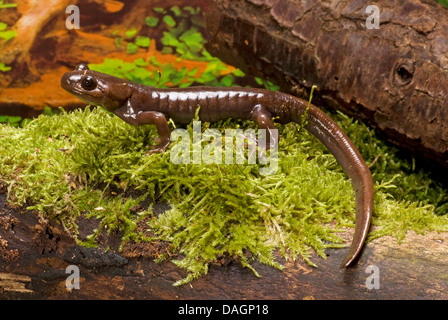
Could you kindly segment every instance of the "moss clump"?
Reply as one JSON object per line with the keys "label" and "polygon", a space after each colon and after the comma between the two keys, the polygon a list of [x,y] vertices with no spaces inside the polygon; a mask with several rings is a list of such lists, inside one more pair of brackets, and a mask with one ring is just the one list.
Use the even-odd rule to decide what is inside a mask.
{"label": "moss clump", "polygon": [[[76,219],[81,215],[100,220],[100,225],[87,239],[79,240],[80,244],[94,246],[100,232],[118,230],[123,231],[123,241],[141,242],[162,241],[170,243],[176,258],[171,261],[188,271],[188,276],[175,284],[183,284],[207,272],[208,265],[220,257],[229,256],[255,271],[250,264],[255,259],[278,268],[282,266],[274,257],[273,252],[278,249],[285,259],[301,258],[313,265],[310,256],[313,250],[323,257],[326,248],[346,246],[338,234],[343,227],[354,227],[354,193],[350,183],[332,155],[328,153],[319,141],[295,124],[278,126],[280,138],[278,170],[275,175],[260,175],[259,165],[175,164],[170,160],[170,152],[145,156],[148,143],[153,144],[157,135],[154,126],[133,127],[103,110],[89,108],[68,113],[64,112],[53,116],[41,116],[21,128],[0,125],[0,179],[9,183],[9,199],[19,204],[26,204],[47,217],[56,219],[77,239]],[[412,175],[420,175],[419,187],[425,185],[429,195],[436,190],[442,204],[448,193],[421,173],[407,173],[396,168],[398,161],[393,150],[383,144],[368,128],[338,114],[337,119],[359,147],[369,163],[378,157],[372,168],[376,182],[375,210],[373,223],[379,227],[370,237],[377,237],[387,234],[402,239],[407,231],[447,230],[447,217],[434,214],[438,200],[414,201],[406,190],[417,190]],[[172,209],[155,216],[150,208],[137,213],[131,209],[148,197],[169,203]],[[211,125],[221,130],[228,128],[256,128],[254,123],[228,120]],[[136,190],[140,196],[129,197],[125,192],[110,196],[111,187],[125,191]],[[148,221],[146,231],[136,227],[141,220]]]}

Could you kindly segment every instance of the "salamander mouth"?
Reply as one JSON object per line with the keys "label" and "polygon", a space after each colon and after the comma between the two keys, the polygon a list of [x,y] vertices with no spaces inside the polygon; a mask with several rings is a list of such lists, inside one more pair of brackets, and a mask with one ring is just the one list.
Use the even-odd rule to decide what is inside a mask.
{"label": "salamander mouth", "polygon": [[[75,96],[79,99],[87,103],[92,104],[93,104],[93,101],[96,100],[93,96],[88,96],[90,97],[86,98],[86,94],[85,90],[82,90],[74,86],[70,86],[68,87],[63,87],[64,89],[65,90]],[[88,99],[91,98],[90,100]]]}
{"label": "salamander mouth", "polygon": [[80,90],[75,87],[71,87],[68,89],[63,88],[72,94],[76,95],[79,99],[84,100],[82,96],[81,96],[83,93],[84,92]]}
{"label": "salamander mouth", "polygon": [[77,82],[72,80],[71,78],[72,74],[70,73],[65,73],[61,78],[61,87],[66,91],[70,93],[75,95],[81,99],[82,99],[82,96],[84,93],[85,92],[77,88]]}

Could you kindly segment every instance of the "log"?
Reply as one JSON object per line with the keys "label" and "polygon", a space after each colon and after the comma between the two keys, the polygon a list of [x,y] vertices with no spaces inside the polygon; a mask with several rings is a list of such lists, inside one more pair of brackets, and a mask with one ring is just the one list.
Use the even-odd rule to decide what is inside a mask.
{"label": "log", "polygon": [[[344,258],[347,249],[334,249],[328,250],[326,259],[311,257],[319,267],[312,267],[300,260],[283,262],[284,270],[280,270],[255,262],[254,266],[262,277],[256,277],[253,272],[237,263],[211,265],[208,274],[186,285],[178,287],[173,286],[174,282],[185,277],[185,273],[169,261],[155,264],[152,250],[138,250],[127,248],[120,251],[121,235],[117,233],[105,236],[97,248],[80,248],[58,222],[44,219],[35,212],[11,205],[6,200],[6,188],[3,184],[0,191],[0,299],[37,299],[41,300],[60,299],[143,299],[184,300],[211,299],[222,300],[263,299],[267,300],[336,299],[448,299],[448,287],[445,272],[448,262],[448,233],[423,235],[409,234],[401,245],[392,237],[383,237],[368,243],[359,261],[354,267],[347,269],[339,268],[340,261]],[[80,280],[79,289],[67,287],[66,281],[72,272],[66,273],[67,267],[75,265],[79,270]],[[92,228],[92,222],[87,219],[79,222],[80,230]],[[341,236],[348,239],[353,235],[348,231]],[[170,309],[166,312],[176,312]]]}
{"label": "log", "polygon": [[[448,71],[446,67],[448,60],[448,9],[433,1],[421,0],[330,1],[290,0],[213,0],[207,14],[207,25],[209,33],[209,51],[227,63],[237,66],[248,73],[273,80],[285,91],[301,96],[308,96],[312,85],[318,85],[314,96],[317,106],[321,103],[344,112],[366,122],[390,141],[401,147],[412,151],[416,157],[422,156],[436,161],[448,168]],[[370,4],[379,8],[379,29],[368,29],[370,13],[365,12]]]}

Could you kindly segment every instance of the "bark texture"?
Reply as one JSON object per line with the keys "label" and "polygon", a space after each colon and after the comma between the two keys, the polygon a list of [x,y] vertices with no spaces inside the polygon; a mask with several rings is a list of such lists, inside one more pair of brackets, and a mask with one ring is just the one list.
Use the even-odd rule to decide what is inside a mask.
{"label": "bark texture", "polygon": [[[312,85],[319,86],[315,97],[331,107],[336,108],[368,123],[393,143],[413,151],[416,155],[434,159],[448,167],[448,35],[448,9],[431,0],[355,0],[212,0],[213,6],[208,10],[209,50],[215,55],[249,73],[273,79],[286,91],[299,95],[309,93]],[[366,21],[370,14],[365,11],[369,5],[376,5],[380,10],[380,29],[370,29],[366,28]]]}

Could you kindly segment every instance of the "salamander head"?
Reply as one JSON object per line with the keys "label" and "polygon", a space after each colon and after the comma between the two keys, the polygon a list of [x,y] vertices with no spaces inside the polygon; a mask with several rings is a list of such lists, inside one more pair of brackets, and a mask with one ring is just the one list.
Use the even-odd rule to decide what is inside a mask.
{"label": "salamander head", "polygon": [[124,105],[131,95],[132,91],[131,84],[125,80],[109,75],[95,71],[90,70],[86,64],[79,64],[74,71],[71,71],[64,74],[61,79],[61,84],[62,88],[82,100],[90,104],[97,105],[105,108],[110,111],[112,111]]}

